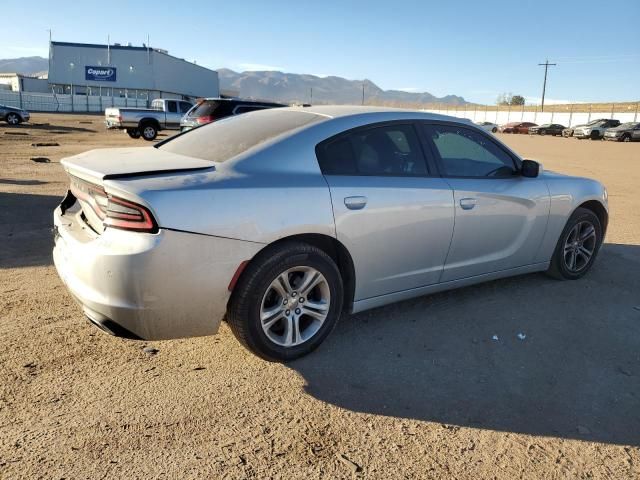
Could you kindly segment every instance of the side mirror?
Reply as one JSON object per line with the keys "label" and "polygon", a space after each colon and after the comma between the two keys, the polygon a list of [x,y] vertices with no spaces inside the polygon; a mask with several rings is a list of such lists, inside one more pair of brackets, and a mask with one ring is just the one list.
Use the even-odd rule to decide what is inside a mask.
{"label": "side mirror", "polygon": [[538,177],[541,171],[541,166],[538,162],[531,160],[523,160],[521,167],[521,176],[529,178],[534,178]]}

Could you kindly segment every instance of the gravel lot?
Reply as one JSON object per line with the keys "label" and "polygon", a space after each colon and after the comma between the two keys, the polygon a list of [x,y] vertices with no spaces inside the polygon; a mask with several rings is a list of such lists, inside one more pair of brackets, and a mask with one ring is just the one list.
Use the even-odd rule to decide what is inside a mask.
{"label": "gravel lot", "polygon": [[[558,282],[539,273],[421,298],[345,318],[317,353],[288,365],[268,364],[245,352],[224,324],[216,337],[147,343],[111,338],[88,324],[58,278],[51,260],[51,213],[68,187],[59,159],[93,148],[149,145],[119,132],[106,132],[98,116],[33,114],[34,125],[12,128],[0,124],[0,346],[0,478],[310,478],[455,478],[459,479],[572,478],[640,478],[640,143],[622,144],[509,134],[501,138],[526,157],[541,161],[547,169],[599,178],[608,186],[612,218],[605,245],[592,272],[579,282]],[[59,146],[33,147],[42,142],[59,142]],[[48,158],[48,163],[33,162],[32,157]]]}

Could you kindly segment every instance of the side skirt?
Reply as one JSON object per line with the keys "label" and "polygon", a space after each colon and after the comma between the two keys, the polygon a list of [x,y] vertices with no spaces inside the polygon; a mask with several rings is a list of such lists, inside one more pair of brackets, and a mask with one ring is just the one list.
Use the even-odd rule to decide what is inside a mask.
{"label": "side skirt", "polygon": [[407,290],[360,300],[354,302],[352,313],[356,313],[370,309],[405,300],[425,295],[468,286],[507,277],[537,272],[545,271],[549,268],[550,262],[544,262],[535,264],[469,277]]}

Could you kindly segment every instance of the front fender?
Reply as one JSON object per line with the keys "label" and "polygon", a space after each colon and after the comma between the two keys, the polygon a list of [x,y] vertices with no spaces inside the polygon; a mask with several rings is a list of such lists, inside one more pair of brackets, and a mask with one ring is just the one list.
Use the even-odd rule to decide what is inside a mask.
{"label": "front fender", "polygon": [[[546,171],[544,176],[548,186],[550,195],[550,209],[547,230],[536,260],[540,262],[549,261],[555,249],[559,237],[569,218],[577,208],[587,202],[596,201],[603,207],[608,217],[608,202],[606,189],[600,182],[586,178],[565,176]],[[607,229],[605,224],[602,229]]]}

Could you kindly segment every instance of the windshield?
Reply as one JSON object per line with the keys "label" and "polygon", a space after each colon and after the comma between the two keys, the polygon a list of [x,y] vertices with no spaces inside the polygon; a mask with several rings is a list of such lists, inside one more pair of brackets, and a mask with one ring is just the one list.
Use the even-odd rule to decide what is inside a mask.
{"label": "windshield", "polygon": [[262,143],[284,134],[325,119],[324,117],[303,111],[283,111],[279,109],[268,109],[240,115],[233,116],[208,124],[177,136],[157,146],[157,148],[182,155],[198,158],[215,162],[222,162],[232,158]]}

